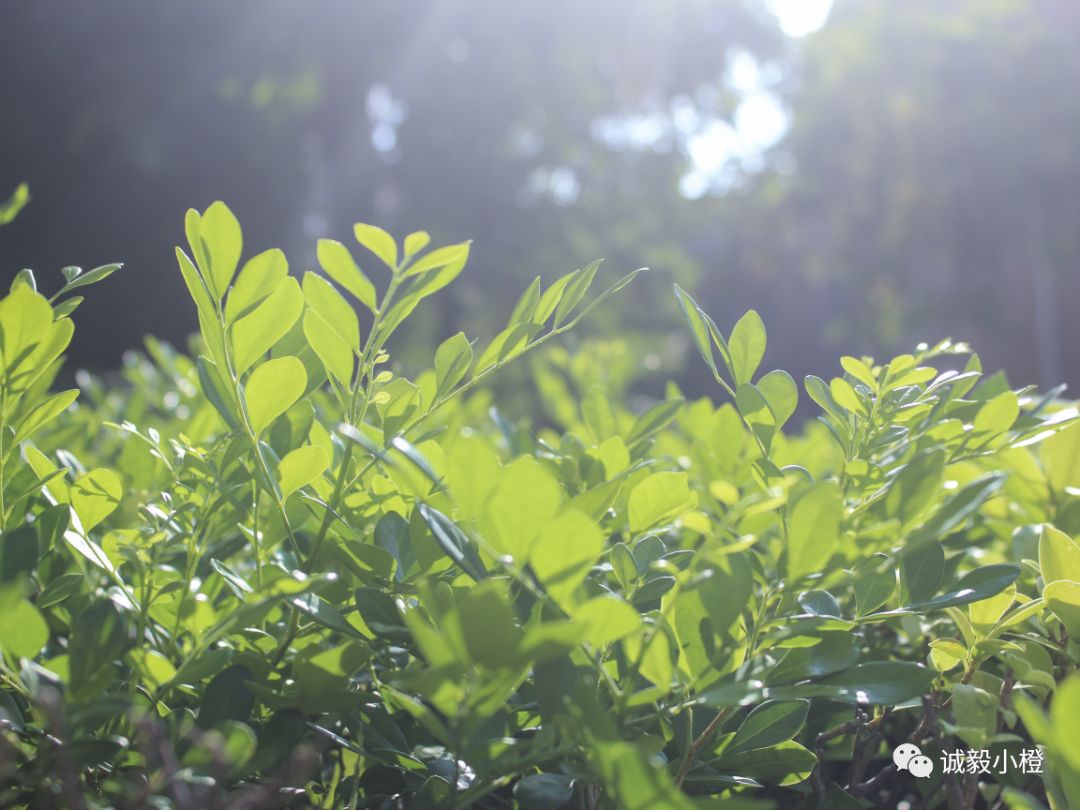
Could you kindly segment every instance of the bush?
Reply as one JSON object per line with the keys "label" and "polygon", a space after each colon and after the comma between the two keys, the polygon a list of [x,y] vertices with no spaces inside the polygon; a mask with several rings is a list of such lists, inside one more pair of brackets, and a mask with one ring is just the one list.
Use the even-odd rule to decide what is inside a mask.
{"label": "bush", "polygon": [[[569,329],[632,274],[586,304],[597,264],[524,292],[503,331],[480,351],[461,333],[436,349],[432,368],[409,380],[389,366],[388,339],[419,303],[451,282],[467,263],[468,243],[429,250],[424,232],[396,241],[377,227],[356,225],[356,239],[387,268],[381,292],[340,242],[319,242],[320,273],[294,279],[280,250],[263,251],[240,265],[241,228],[219,202],[185,221],[191,253],[176,253],[201,323],[196,359],[149,339],[146,354],[126,359],[121,386],[80,377],[82,391],[52,392],[79,299],[68,295],[117,269],[65,270],[66,286],[47,300],[24,271],[0,304],[0,805],[47,807],[620,808],[924,806],[1080,807],[1080,749],[1070,732],[1080,706],[1080,649],[1080,457],[1074,410],[982,371],[965,346],[947,341],[883,363],[844,356],[842,377],[804,382],[822,417],[795,436],[782,431],[798,407],[798,387],[784,371],[759,374],[767,333],[752,311],[726,337],[683,290],[675,290],[693,342],[730,403],[685,402],[676,390],[635,414],[626,407],[622,381],[599,353],[557,354],[532,366],[542,400],[536,416],[560,427],[532,430],[501,415],[481,382],[502,366]],[[1003,772],[948,773],[955,748],[1025,764]],[[934,772],[890,756],[901,743],[919,747]]]}

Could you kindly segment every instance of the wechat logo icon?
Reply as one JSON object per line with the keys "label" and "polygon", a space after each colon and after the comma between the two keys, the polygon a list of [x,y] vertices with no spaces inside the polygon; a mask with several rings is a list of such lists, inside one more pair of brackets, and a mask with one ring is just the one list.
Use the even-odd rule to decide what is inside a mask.
{"label": "wechat logo icon", "polygon": [[903,743],[895,748],[893,752],[893,761],[898,770],[908,770],[915,778],[926,778],[930,776],[934,769],[933,759],[923,755],[919,747],[910,743]]}

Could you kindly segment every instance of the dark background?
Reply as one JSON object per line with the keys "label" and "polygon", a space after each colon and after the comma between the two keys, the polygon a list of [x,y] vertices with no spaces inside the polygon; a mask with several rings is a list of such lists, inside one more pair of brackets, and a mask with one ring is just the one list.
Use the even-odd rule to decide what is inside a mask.
{"label": "dark background", "polygon": [[[669,284],[678,279],[725,328],[750,306],[761,310],[770,333],[769,365],[801,373],[835,374],[837,354],[896,352],[949,335],[974,342],[987,367],[1005,367],[1014,383],[1080,382],[1079,328],[1072,309],[1080,294],[1080,3],[1062,0],[835,0],[823,27],[800,37],[786,35],[765,0],[528,0],[255,1],[97,0],[92,3],[0,0],[0,198],[26,180],[34,199],[13,223],[0,229],[0,273],[5,281],[28,265],[46,290],[58,285],[60,266],[125,261],[126,269],[90,293],[78,313],[72,364],[106,371],[150,332],[182,345],[196,323],[173,258],[185,209],[224,199],[242,220],[248,251],[282,246],[296,271],[311,267],[317,237],[348,239],[352,221],[374,221],[398,235],[424,227],[439,241],[476,240],[470,268],[441,303],[431,304],[397,349],[406,361],[454,330],[492,335],[532,275],[549,280],[602,255],[609,279],[644,263],[657,269],[590,321],[595,334],[623,328],[645,347],[684,346]],[[692,392],[712,391],[688,356],[685,368],[665,367]]]}

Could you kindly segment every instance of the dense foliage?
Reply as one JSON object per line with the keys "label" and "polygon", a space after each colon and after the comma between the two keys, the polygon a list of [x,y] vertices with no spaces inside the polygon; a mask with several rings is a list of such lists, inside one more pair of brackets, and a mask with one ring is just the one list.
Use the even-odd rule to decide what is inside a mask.
{"label": "dense foliage", "polygon": [[[726,336],[681,288],[674,291],[690,335],[728,402],[685,401],[672,386],[662,401],[628,407],[626,363],[614,345],[531,354],[544,428],[506,418],[482,383],[491,373],[568,329],[634,274],[590,299],[597,263],[523,292],[504,330],[480,349],[462,333],[439,344],[430,369],[408,380],[387,350],[394,329],[464,269],[468,243],[430,249],[422,231],[399,242],[377,227],[357,224],[354,236],[383,268],[377,285],[341,242],[319,242],[320,273],[291,276],[283,253],[269,249],[243,262],[240,225],[220,202],[185,221],[190,250],[176,254],[202,328],[194,358],[151,339],[114,385],[80,375],[80,390],[52,392],[80,298],[73,294],[116,270],[65,268],[65,286],[49,299],[23,271],[0,307],[0,806],[54,807],[611,808],[928,806],[1080,807],[1080,748],[1069,735],[1080,706],[1080,544],[1080,429],[1055,392],[1015,391],[960,344],[946,341],[884,362],[844,356],[841,376],[803,386],[823,416],[796,435],[782,432],[798,405],[799,387],[783,370],[761,374],[766,328],[752,310]],[[1043,772],[945,773],[918,779],[892,764],[891,749],[910,741],[936,761],[951,748],[1043,752]]]}

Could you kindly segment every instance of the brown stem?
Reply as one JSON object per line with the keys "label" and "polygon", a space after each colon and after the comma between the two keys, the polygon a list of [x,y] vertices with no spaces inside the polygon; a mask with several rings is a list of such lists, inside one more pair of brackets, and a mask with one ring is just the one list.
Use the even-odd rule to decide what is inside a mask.
{"label": "brown stem", "polygon": [[726,718],[729,709],[725,708],[718,711],[716,716],[692,743],[683,760],[675,779],[676,787],[681,787],[687,776],[698,754]]}

